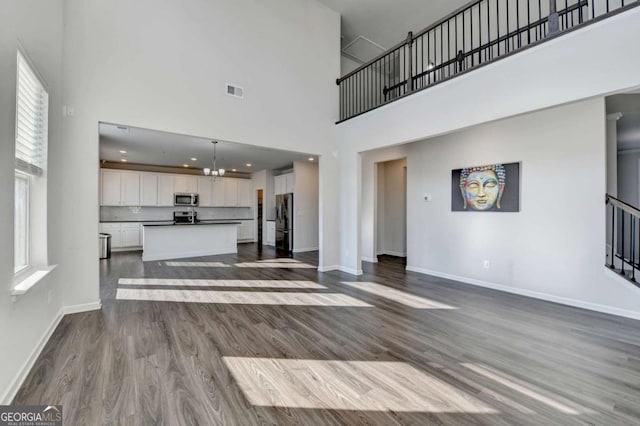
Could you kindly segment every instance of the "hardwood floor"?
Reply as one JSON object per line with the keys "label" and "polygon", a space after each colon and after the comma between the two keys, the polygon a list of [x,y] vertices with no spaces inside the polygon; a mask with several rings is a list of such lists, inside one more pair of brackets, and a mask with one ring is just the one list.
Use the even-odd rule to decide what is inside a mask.
{"label": "hardwood floor", "polygon": [[[273,261],[275,252],[242,244],[239,254],[190,259],[178,262],[142,262],[139,253],[117,253],[101,264],[102,310],[66,316],[43,351],[15,399],[14,404],[64,404],[65,425],[126,424],[181,425],[323,424],[557,425],[586,424],[609,425],[640,424],[640,322],[577,309],[407,272],[401,260],[383,256],[377,265],[365,264],[365,275],[358,277],[336,272],[322,274],[301,265],[317,265],[317,253],[296,255],[294,260]],[[207,292],[198,303],[117,299],[117,295],[127,293],[134,299],[150,298],[149,291],[180,299],[193,292]],[[317,303],[337,298],[350,302],[345,306]]]}

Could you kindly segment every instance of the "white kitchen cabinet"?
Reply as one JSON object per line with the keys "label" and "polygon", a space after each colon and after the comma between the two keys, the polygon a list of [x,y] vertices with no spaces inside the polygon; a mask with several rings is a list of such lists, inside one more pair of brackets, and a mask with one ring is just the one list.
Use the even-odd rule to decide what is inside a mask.
{"label": "white kitchen cabinet", "polygon": [[112,238],[111,239],[111,248],[117,248],[122,247],[121,230],[121,223],[100,223],[100,232],[103,233],[110,234]]}
{"label": "white kitchen cabinet", "polygon": [[274,176],[274,183],[275,195],[280,195],[285,193],[286,189],[286,179],[285,175]]}
{"label": "white kitchen cabinet", "polygon": [[212,178],[205,176],[203,177],[198,177],[197,180],[197,191],[196,191],[199,195],[199,207],[209,207],[213,206],[213,201],[212,194],[213,190],[212,185]]}
{"label": "white kitchen cabinet", "polygon": [[225,207],[225,185],[224,180],[220,178],[216,178],[212,183],[212,207]]}
{"label": "white kitchen cabinet", "polygon": [[121,205],[121,173],[117,171],[105,170],[101,170],[101,205],[110,206],[117,206]]}
{"label": "white kitchen cabinet", "polygon": [[150,173],[141,173],[141,183],[140,206],[158,206],[158,175]]}
{"label": "white kitchen cabinet", "polygon": [[246,220],[241,222],[238,226],[237,231],[238,232],[237,237],[238,241],[254,241],[253,230],[253,220]]}
{"label": "white kitchen cabinet", "polygon": [[223,178],[224,186],[224,206],[231,207],[238,206],[238,179]]}
{"label": "white kitchen cabinet", "polygon": [[176,193],[197,193],[197,176],[185,175],[175,175],[174,187]]}
{"label": "white kitchen cabinet", "polygon": [[142,245],[141,240],[141,224],[137,223],[123,223],[121,231],[121,241],[122,247],[137,247]]}
{"label": "white kitchen cabinet", "polygon": [[123,172],[108,170],[101,170],[101,205],[108,206],[140,206],[141,174],[138,172]]}
{"label": "white kitchen cabinet", "polygon": [[237,179],[238,195],[238,201],[237,205],[241,207],[251,207],[253,203],[252,204],[253,187],[253,183],[251,180],[243,179]]}
{"label": "white kitchen cabinet", "polygon": [[294,193],[295,186],[295,182],[294,173],[289,173],[283,176],[285,176],[285,193]]}
{"label": "white kitchen cabinet", "polygon": [[140,173],[123,173],[121,178],[122,182],[122,199],[121,206],[141,206],[140,192],[141,182],[141,177]]}
{"label": "white kitchen cabinet", "polygon": [[116,250],[119,249],[132,249],[139,248],[142,244],[142,225],[139,223],[100,223],[100,232],[109,234],[112,236],[111,241],[111,248]]}
{"label": "white kitchen cabinet", "polygon": [[166,174],[158,174],[158,182],[157,186],[158,190],[157,197],[157,206],[174,206],[174,193],[176,192],[174,189],[174,182],[175,178],[174,175]]}
{"label": "white kitchen cabinet", "polygon": [[273,246],[275,246],[276,224],[275,221],[267,221],[267,230],[266,241],[266,245]]}

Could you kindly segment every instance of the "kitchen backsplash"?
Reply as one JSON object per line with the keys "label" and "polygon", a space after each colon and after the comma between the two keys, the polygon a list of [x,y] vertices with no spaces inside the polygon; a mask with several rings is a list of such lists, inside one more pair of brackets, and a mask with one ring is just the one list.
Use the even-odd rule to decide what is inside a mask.
{"label": "kitchen backsplash", "polygon": [[[165,220],[169,221],[173,220],[173,211],[188,211],[189,207],[120,207],[100,206],[100,222],[113,221],[146,221]],[[202,220],[221,219],[238,219],[247,220],[252,219],[251,207],[199,207],[194,209],[198,214],[198,219]]]}

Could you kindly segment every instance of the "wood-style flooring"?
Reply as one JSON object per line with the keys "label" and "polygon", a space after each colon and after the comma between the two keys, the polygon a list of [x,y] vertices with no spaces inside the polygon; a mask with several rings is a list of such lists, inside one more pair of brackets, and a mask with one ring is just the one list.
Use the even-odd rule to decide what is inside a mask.
{"label": "wood-style flooring", "polygon": [[[275,260],[275,251],[242,244],[238,254],[189,259],[177,262],[142,262],[140,253],[116,253],[101,265],[102,310],[66,316],[55,331],[15,399],[14,404],[64,404],[65,425],[252,425],[257,424],[432,425],[611,425],[640,424],[640,322],[498,292],[405,271],[401,260],[383,256],[377,265],[365,264],[365,275],[357,277],[337,272],[323,273],[301,265],[317,265],[317,253],[295,255],[293,259]],[[161,294],[164,301],[149,301]]]}

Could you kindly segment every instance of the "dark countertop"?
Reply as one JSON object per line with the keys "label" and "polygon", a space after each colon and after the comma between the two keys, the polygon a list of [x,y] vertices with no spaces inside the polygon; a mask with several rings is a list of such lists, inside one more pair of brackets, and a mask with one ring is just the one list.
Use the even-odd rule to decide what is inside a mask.
{"label": "dark countertop", "polygon": [[[133,223],[152,224],[157,223],[162,224],[173,223],[173,221],[169,219],[170,220],[105,220],[101,220],[100,223]],[[203,219],[199,221],[203,223],[210,223],[236,221],[240,221],[255,220],[250,218],[245,219],[243,218],[235,218],[231,219]]]}
{"label": "dark countertop", "polygon": [[222,221],[218,220],[214,221],[208,221],[204,220],[198,222],[194,224],[190,223],[177,223],[179,224],[167,222],[159,223],[154,223],[144,222],[142,226],[181,226],[179,227],[188,226],[199,226],[227,224],[234,224],[238,225],[242,223],[239,221]]}

